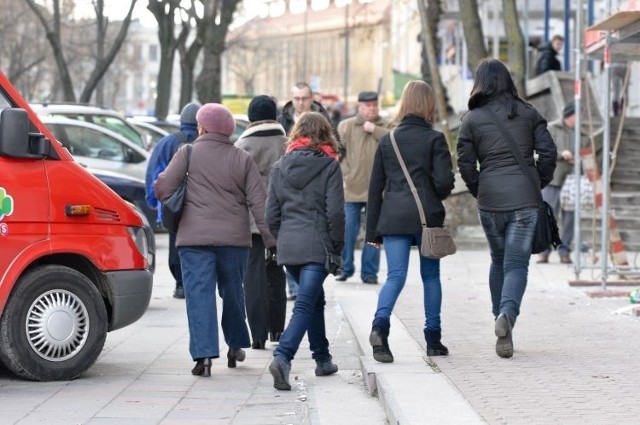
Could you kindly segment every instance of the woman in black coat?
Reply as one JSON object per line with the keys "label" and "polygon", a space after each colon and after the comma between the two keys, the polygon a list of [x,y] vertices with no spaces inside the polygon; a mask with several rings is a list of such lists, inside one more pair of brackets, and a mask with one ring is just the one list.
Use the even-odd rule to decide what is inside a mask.
{"label": "woman in black coat", "polygon": [[342,175],[337,158],[338,147],[329,122],[321,113],[307,112],[301,115],[292,129],[286,153],[272,168],[265,215],[268,225],[277,242],[277,264],[284,264],[299,286],[291,319],[280,339],[269,368],[274,380],[274,388],[281,390],[290,390],[289,375],[292,361],[306,332],[317,367],[315,371],[316,376],[326,376],[336,373],[338,368],[332,361],[325,332],[324,309],[325,301],[323,283],[328,273],[325,264],[329,255],[339,259],[344,243],[345,220]]}
{"label": "woman in black coat", "polygon": [[[547,123],[538,111],[519,97],[511,76],[505,65],[495,59],[487,59],[479,65],[468,104],[469,112],[463,117],[457,143],[458,161],[460,172],[470,192],[477,200],[480,220],[487,238],[491,254],[489,281],[497,340],[496,349],[498,356],[506,358],[513,356],[512,328],[520,312],[520,307],[527,283],[528,268],[537,218],[537,210],[541,197],[540,189],[544,187],[551,181],[556,163],[556,147],[547,128]],[[528,166],[528,174],[524,174],[510,148],[510,143],[514,143]],[[511,141],[506,140],[496,123],[494,116],[507,128]],[[532,176],[535,180],[535,188],[531,181]]]}
{"label": "woman in black coat", "polygon": [[[416,202],[391,143],[390,133],[381,139],[375,156],[370,182],[367,209],[366,242],[377,247],[384,243],[388,269],[387,279],[380,292],[370,338],[374,359],[380,362],[394,362],[388,343],[390,317],[396,301],[406,281],[411,247],[421,241],[422,226]],[[400,124],[393,132],[400,152],[419,195],[426,217],[428,227],[442,227],[445,217],[445,210],[442,202],[451,192],[454,186],[451,156],[443,134],[432,128],[435,111],[435,100],[432,88],[424,81],[410,81],[405,87],[399,103],[398,119]],[[428,355],[448,355],[448,349],[441,342],[440,310],[442,297],[440,277],[440,260],[420,256],[420,269],[424,292],[425,322],[424,331]]]}

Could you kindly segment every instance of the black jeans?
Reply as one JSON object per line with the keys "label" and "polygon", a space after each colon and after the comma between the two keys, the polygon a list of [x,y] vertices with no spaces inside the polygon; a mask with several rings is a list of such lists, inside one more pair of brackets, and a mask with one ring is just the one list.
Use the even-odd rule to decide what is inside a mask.
{"label": "black jeans", "polygon": [[170,271],[176,282],[176,287],[180,287],[183,286],[182,279],[182,275],[180,258],[175,244],[176,240],[176,234],[172,232],[169,232],[169,255],[168,262]]}

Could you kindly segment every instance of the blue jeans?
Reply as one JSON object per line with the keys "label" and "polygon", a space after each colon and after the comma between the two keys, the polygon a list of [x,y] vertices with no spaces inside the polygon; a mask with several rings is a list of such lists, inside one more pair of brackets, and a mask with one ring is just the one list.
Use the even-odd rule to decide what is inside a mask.
{"label": "blue jeans", "polygon": [[249,247],[188,246],[178,248],[182,267],[183,283],[185,293],[190,339],[189,349],[192,359],[213,358],[219,357],[218,326],[215,292],[217,284],[223,307],[221,324],[226,343],[231,348],[242,348],[251,346],[246,322],[244,293],[242,285],[249,255]]}
{"label": "blue jeans", "polygon": [[278,347],[274,351],[274,355],[282,356],[289,362],[293,359],[306,332],[308,336],[313,359],[320,362],[330,359],[329,343],[326,337],[324,311],[325,299],[323,287],[323,283],[327,275],[324,264],[316,263],[309,263],[304,265],[292,266],[286,266],[288,270],[299,285],[299,291],[294,306],[292,316],[283,334],[280,338]]}
{"label": "blue jeans", "polygon": [[[364,209],[366,213],[366,203],[362,202],[346,202],[344,207],[345,215],[345,243],[342,254],[344,263],[343,274],[349,277],[355,273],[354,256],[355,247],[360,229],[361,221],[361,214]],[[377,278],[377,274],[379,270],[380,254],[380,250],[369,245],[365,244],[362,251],[361,268],[360,274],[362,280],[369,278]]]}
{"label": "blue jeans", "polygon": [[[388,272],[387,279],[380,292],[373,326],[379,326],[388,331],[391,314],[398,297],[406,281],[412,243],[415,241],[419,246],[421,242],[420,235],[413,236],[409,235],[389,235],[383,236]],[[440,316],[441,310],[442,294],[440,276],[440,260],[420,256],[420,272],[423,285],[423,298],[425,313],[425,330],[434,331],[441,331],[441,326]]]}
{"label": "blue jeans", "polygon": [[535,228],[537,220],[537,208],[527,208],[519,210],[506,212],[491,212],[479,211],[479,217],[489,245],[491,257],[489,280],[492,304],[492,311],[495,317],[504,312],[514,324],[520,312],[520,307],[527,284],[528,270]]}

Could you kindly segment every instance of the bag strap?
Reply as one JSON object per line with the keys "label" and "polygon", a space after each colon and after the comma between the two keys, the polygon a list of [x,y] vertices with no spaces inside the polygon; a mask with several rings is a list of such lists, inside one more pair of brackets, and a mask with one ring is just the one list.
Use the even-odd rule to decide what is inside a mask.
{"label": "bag strap", "polygon": [[412,180],[405,163],[401,155],[394,136],[394,131],[390,131],[390,136],[392,145],[401,167],[407,181],[410,187],[413,196],[417,205],[418,210],[420,217],[422,226],[427,227],[426,215],[415,186]]}
{"label": "bag strap", "polygon": [[489,114],[493,119],[495,125],[497,126],[503,137],[508,143],[509,147],[517,161],[524,174],[529,177],[529,181],[533,186],[535,191],[539,196],[540,201],[542,201],[541,192],[539,187],[525,162],[523,157],[511,135],[502,123],[502,122],[495,112],[488,108],[484,108],[485,112]]}
{"label": "bag strap", "polygon": [[191,144],[187,144],[185,150],[186,148],[186,171],[185,178],[188,176],[189,172],[189,166],[192,150],[192,146]]}

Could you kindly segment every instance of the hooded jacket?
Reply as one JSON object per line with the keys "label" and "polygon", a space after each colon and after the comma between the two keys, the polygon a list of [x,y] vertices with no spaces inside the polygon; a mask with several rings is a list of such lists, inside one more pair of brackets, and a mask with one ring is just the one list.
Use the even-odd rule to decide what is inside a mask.
{"label": "hooded jacket", "polygon": [[266,221],[277,242],[278,263],[288,265],[300,265],[313,262],[325,264],[327,253],[340,255],[344,244],[345,219],[344,214],[344,198],[341,169],[338,162],[321,152],[309,149],[297,149],[288,153],[275,163],[271,172],[266,211]]}
{"label": "hooded jacket", "polygon": [[179,131],[168,135],[160,139],[152,151],[148,161],[145,179],[146,201],[149,207],[157,210],[157,222],[162,224],[161,202],[157,199],[154,187],[154,183],[158,176],[167,166],[180,146],[185,143],[192,143],[197,137],[197,125],[188,123],[181,123]]}

